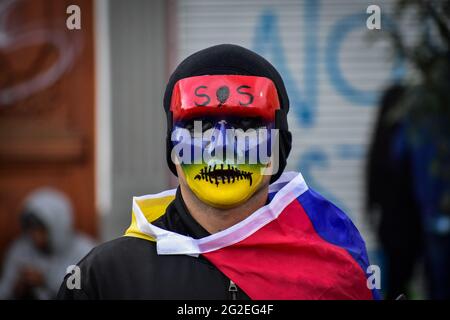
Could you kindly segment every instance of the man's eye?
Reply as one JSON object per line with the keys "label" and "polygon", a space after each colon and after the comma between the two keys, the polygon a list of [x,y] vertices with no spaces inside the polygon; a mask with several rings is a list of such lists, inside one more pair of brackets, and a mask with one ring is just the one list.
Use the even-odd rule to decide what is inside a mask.
{"label": "man's eye", "polygon": [[235,127],[238,128],[245,130],[251,129],[251,128],[255,129],[259,128],[263,126],[263,123],[261,119],[259,118],[244,118],[240,119],[237,119],[234,124]]}
{"label": "man's eye", "polygon": [[210,121],[205,120],[203,121],[202,122],[202,131],[205,132],[207,130],[212,128],[213,126],[212,122]]}
{"label": "man's eye", "polygon": [[191,120],[184,122],[183,127],[191,132],[194,132],[194,129],[200,125],[202,129],[202,132],[206,132],[205,131],[210,129],[213,128],[213,124],[211,121],[207,120]]}
{"label": "man's eye", "polygon": [[193,132],[194,128],[194,122],[192,121],[190,121],[183,124],[184,128],[192,132]]}

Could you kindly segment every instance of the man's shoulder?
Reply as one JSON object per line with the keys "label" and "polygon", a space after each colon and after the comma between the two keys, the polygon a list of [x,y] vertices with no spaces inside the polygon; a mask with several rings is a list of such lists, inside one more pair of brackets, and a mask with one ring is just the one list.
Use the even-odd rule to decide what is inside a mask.
{"label": "man's shoulder", "polygon": [[77,265],[79,269],[78,273],[80,277],[80,287],[73,290],[66,285],[77,273],[67,274],[65,279],[62,284],[58,296],[61,299],[87,299],[116,298],[126,296],[132,296],[132,285],[136,286],[143,279],[145,282],[144,273],[145,269],[151,273],[151,269],[157,257],[155,243],[143,239],[124,236],[101,244],[91,250]]}
{"label": "man's shoulder", "polygon": [[101,244],[95,247],[80,261],[79,265],[105,264],[107,265],[115,261],[127,261],[127,259],[140,258],[150,255],[156,255],[156,243],[151,241],[134,237],[122,236],[122,237],[111,240]]}

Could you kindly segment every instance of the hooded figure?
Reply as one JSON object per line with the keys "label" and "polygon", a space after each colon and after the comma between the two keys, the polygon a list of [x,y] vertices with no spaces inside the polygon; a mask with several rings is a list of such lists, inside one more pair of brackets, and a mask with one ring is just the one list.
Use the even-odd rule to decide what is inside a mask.
{"label": "hooded figure", "polygon": [[364,242],[355,226],[343,212],[308,187],[301,174],[296,172],[283,172],[291,147],[292,136],[288,128],[287,117],[289,101],[281,76],[267,60],[251,51],[237,45],[218,45],[197,52],[185,59],[174,71],[166,88],[164,106],[167,117],[167,146],[166,151],[169,169],[178,177],[179,185],[177,189],[133,198],[131,224],[124,236],[97,247],[79,263],[82,276],[80,289],[71,289],[63,282],[58,297],[64,299],[372,299],[377,297],[377,291],[367,284],[368,260]]}
{"label": "hooded figure", "polygon": [[93,242],[85,236],[75,233],[73,229],[73,210],[69,199],[59,191],[49,188],[41,188],[31,193],[25,200],[21,220],[23,235],[12,244],[5,258],[0,281],[0,299],[28,298],[35,299],[51,299],[55,297],[60,284],[66,273],[68,267],[75,264],[93,248]]}

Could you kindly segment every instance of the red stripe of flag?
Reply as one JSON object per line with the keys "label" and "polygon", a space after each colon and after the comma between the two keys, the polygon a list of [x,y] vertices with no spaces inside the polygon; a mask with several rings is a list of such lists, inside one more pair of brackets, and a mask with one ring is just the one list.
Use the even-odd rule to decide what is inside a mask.
{"label": "red stripe of flag", "polygon": [[208,253],[203,255],[253,299],[373,299],[371,291],[367,287],[365,273],[358,264],[346,250],[323,239],[316,233],[312,224],[300,203],[295,199],[276,219],[245,239],[233,245]]}

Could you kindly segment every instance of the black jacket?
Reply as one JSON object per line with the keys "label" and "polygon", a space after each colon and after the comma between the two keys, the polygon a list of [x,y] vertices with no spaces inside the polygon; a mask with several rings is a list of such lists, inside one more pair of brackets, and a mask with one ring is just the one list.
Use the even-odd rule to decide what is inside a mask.
{"label": "black jacket", "polygon": [[[81,289],[69,289],[66,284],[69,276],[64,279],[58,294],[58,299],[250,299],[247,295],[206,259],[201,256],[197,258],[185,255],[157,255],[156,248],[156,243],[142,239],[124,236],[98,246],[79,262],[81,283]],[[196,222],[189,213],[178,189],[174,200],[168,207],[165,214],[153,223],[159,227],[198,239],[210,235],[207,231]]]}

